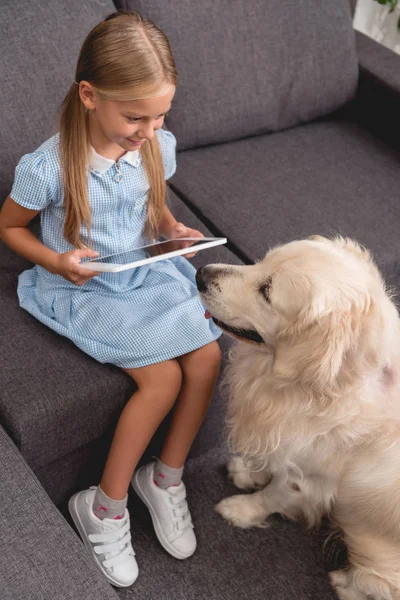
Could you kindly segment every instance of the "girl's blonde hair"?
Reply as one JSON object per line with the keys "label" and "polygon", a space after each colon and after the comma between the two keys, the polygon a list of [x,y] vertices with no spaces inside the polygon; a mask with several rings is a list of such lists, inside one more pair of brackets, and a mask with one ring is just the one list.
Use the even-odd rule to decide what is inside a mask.
{"label": "girl's blonde hair", "polygon": [[[78,59],[75,78],[76,82],[88,81],[102,98],[115,101],[129,101],[163,95],[171,85],[176,86],[177,72],[169,43],[163,32],[153,23],[136,12],[120,11],[110,15],[90,32],[84,42]],[[91,220],[91,214],[87,186],[87,168],[90,150],[88,115],[79,95],[79,86],[73,82],[61,106],[60,115],[60,158],[63,181],[65,215],[64,238],[78,249],[84,246],[80,236],[81,225],[85,224],[89,235]],[[140,152],[149,183],[148,213],[145,231],[147,239],[156,238],[165,205],[166,188],[162,158],[157,136],[141,145]]]}

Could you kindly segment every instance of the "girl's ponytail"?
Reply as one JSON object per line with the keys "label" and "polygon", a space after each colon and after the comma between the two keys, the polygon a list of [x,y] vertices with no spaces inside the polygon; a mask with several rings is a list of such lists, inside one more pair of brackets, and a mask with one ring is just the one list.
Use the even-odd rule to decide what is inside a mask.
{"label": "girl's ponytail", "polygon": [[80,248],[84,247],[80,234],[81,225],[85,224],[89,237],[90,233],[91,213],[88,196],[87,185],[87,168],[90,146],[87,123],[87,116],[84,106],[79,97],[79,85],[74,81],[61,106],[60,113],[60,159],[64,190],[65,223],[64,228],[64,236],[67,241],[74,246]]}

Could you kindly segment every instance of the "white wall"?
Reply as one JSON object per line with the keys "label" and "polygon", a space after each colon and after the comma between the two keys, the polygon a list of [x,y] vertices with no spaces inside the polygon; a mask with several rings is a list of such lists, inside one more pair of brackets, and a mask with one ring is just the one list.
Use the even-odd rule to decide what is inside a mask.
{"label": "white wall", "polygon": [[358,0],[357,3],[353,23],[355,29],[365,34],[389,48],[400,54],[400,32],[397,27],[397,23],[400,17],[400,10],[399,6],[391,15],[389,12],[389,7],[381,5],[374,0]]}

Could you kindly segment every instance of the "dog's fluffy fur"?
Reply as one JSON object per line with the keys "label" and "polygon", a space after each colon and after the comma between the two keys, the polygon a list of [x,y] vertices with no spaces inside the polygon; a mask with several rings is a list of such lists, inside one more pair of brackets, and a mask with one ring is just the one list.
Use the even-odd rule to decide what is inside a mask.
{"label": "dog's fluffy fur", "polygon": [[[270,251],[264,260],[252,266],[210,265],[198,271],[198,287],[204,301],[217,323],[242,339],[234,348],[227,374],[230,390],[227,420],[230,440],[236,454],[227,467],[237,488],[259,490],[225,499],[215,508],[225,519],[240,527],[261,526],[272,512],[314,526],[326,514],[341,531],[348,548],[350,569],[330,573],[332,584],[341,600],[396,600],[400,599],[400,324],[396,308],[369,253],[353,241],[340,238],[331,240],[317,236],[306,240],[293,242]],[[243,343],[248,331],[257,332],[265,343]]]}

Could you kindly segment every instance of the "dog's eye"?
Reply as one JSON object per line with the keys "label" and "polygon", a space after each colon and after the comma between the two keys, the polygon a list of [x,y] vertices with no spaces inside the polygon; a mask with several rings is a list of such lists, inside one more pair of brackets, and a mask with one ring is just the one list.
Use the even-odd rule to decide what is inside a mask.
{"label": "dog's eye", "polygon": [[259,290],[260,292],[263,296],[265,300],[269,303],[271,302],[270,297],[270,290],[272,283],[272,279],[270,276],[265,283],[263,283],[259,286]]}

